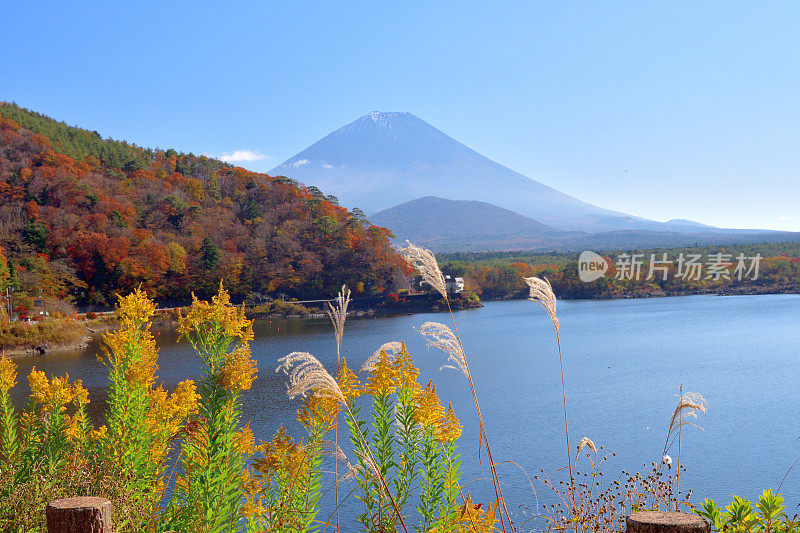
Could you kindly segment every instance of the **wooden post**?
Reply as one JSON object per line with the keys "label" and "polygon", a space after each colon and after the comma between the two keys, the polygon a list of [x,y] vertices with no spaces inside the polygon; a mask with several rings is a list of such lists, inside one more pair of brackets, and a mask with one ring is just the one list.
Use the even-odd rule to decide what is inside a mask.
{"label": "wooden post", "polygon": [[47,533],[112,533],[112,525],[111,514],[112,506],[110,500],[98,497],[74,497],[50,502],[46,509]]}
{"label": "wooden post", "polygon": [[626,525],[627,533],[709,533],[710,529],[710,523],[703,518],[695,514],[678,512],[649,511],[631,513],[626,520]]}

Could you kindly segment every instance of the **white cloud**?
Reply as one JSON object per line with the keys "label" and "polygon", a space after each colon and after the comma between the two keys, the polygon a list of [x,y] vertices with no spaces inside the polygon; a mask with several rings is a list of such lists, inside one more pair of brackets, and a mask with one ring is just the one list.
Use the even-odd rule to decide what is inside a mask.
{"label": "white cloud", "polygon": [[792,218],[792,216],[779,216],[778,219],[779,220],[783,222],[790,221]]}
{"label": "white cloud", "polygon": [[329,164],[322,164],[321,166],[326,169],[330,169],[334,167],[333,166]]}
{"label": "white cloud", "polygon": [[220,160],[228,163],[251,162],[272,159],[274,157],[259,152],[248,150],[236,150],[231,153],[223,153],[218,156]]}
{"label": "white cloud", "polygon": [[308,164],[310,161],[307,159],[302,159],[292,163],[292,166],[297,167],[303,166]]}

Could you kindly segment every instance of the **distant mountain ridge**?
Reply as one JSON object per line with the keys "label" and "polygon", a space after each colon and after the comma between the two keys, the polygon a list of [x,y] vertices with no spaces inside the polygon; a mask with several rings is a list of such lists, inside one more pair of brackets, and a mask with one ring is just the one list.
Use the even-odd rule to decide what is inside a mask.
{"label": "distant mountain ridge", "polygon": [[555,229],[529,218],[499,207],[484,202],[446,199],[430,196],[407,202],[372,215],[371,222],[391,228],[399,242],[410,241],[438,251],[517,249],[530,249],[549,246],[557,247],[566,239],[584,234]]}
{"label": "distant mountain ridge", "polygon": [[748,232],[740,230],[724,230],[687,221],[675,221],[676,228],[691,227],[694,233],[675,231],[622,230],[594,233],[558,230],[508,210],[484,202],[451,200],[429,196],[410,201],[376,213],[369,218],[373,223],[393,229],[398,244],[408,241],[430,248],[436,252],[521,250],[564,251],[663,248],[696,245],[726,245],[734,243],[757,243],[766,241],[800,241],[800,233],[782,232]]}

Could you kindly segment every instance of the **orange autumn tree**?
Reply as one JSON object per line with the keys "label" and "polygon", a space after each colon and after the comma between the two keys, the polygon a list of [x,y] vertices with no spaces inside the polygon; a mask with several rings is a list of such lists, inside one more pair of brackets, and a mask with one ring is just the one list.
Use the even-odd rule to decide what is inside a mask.
{"label": "orange autumn tree", "polygon": [[376,294],[403,264],[391,246],[388,230],[370,225],[364,216],[339,206],[334,198],[285,178],[252,172],[210,158],[168,150],[150,150],[100,137],[94,132],[72,127],[11,104],[0,103],[0,223],[5,228],[0,245],[14,251],[14,267],[32,262],[38,252],[50,259],[25,270],[20,291],[38,295],[44,277],[59,277],[62,281],[50,291],[86,304],[109,304],[117,293],[127,293],[140,285],[154,297],[187,298],[192,292],[205,297],[213,295],[222,276],[229,290],[237,300],[249,293],[281,293],[296,297],[329,297],[344,283]]}

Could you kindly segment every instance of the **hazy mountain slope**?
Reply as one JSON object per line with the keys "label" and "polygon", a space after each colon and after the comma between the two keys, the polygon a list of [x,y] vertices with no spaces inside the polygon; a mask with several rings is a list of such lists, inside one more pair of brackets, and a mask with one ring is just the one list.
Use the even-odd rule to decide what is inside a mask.
{"label": "hazy mountain slope", "polygon": [[318,187],[338,196],[343,205],[358,206],[369,214],[419,197],[436,196],[460,200],[475,200],[486,201],[558,228],[597,231],[613,229],[659,229],[663,224],[604,209],[581,201],[531,179],[485,157],[457,141],[410,113],[383,113],[373,112],[335,131],[272,170],[270,174],[287,176]]}
{"label": "hazy mountain slope", "polygon": [[673,248],[695,246],[726,246],[738,244],[751,244],[800,241],[800,233],[771,231],[761,232],[749,232],[745,230],[701,231],[695,233],[655,231],[619,231],[582,235],[566,241],[557,249],[574,251],[593,250],[630,250],[660,248]]}
{"label": "hazy mountain slope", "polygon": [[555,229],[513,212],[484,202],[442,199],[437,197],[427,196],[381,211],[369,217],[371,222],[391,229],[400,243],[406,240],[440,251],[469,250],[497,250],[561,246],[564,241],[580,234]]}

